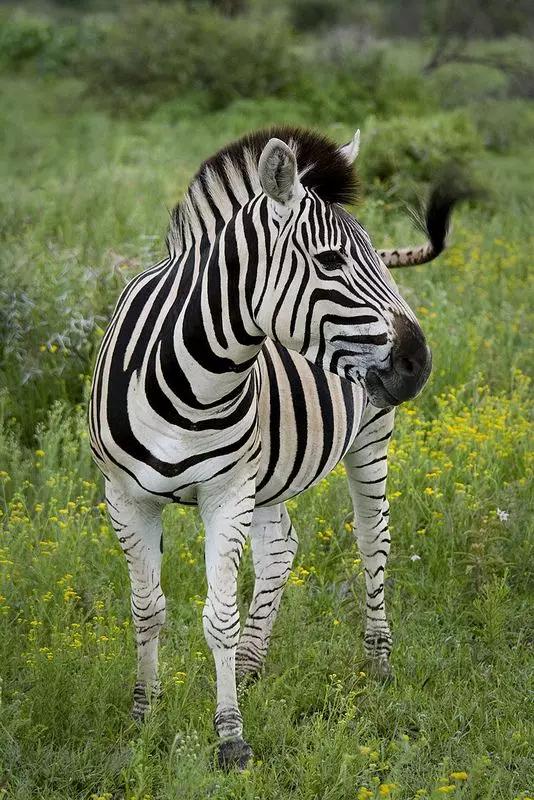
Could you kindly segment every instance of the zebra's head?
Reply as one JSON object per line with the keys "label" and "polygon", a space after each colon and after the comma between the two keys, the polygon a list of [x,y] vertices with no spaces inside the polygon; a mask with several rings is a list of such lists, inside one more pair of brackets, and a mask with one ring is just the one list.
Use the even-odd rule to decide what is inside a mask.
{"label": "zebra's head", "polygon": [[353,199],[358,185],[351,166],[359,150],[359,131],[349,144],[339,148],[327,139],[299,130],[298,135],[272,136],[263,147],[258,164],[258,178],[266,200],[266,222],[270,228],[269,259],[261,301],[257,307],[256,322],[265,334],[325,369],[364,386],[372,403],[379,407],[396,405],[417,395],[428,379],[431,369],[431,353],[416,317],[401,295],[386,266],[386,262],[413,263],[434,258],[433,243],[418,249],[377,253],[365,228],[340,205]]}

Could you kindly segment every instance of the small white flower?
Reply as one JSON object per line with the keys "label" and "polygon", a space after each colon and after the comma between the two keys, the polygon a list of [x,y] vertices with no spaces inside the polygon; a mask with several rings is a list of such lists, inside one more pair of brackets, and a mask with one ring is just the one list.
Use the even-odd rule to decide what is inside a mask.
{"label": "small white flower", "polygon": [[509,513],[508,511],[497,508],[496,511],[498,517],[501,522],[504,523],[508,521],[509,517]]}
{"label": "small white flower", "polygon": [[415,553],[410,556],[410,560],[413,562],[421,560],[421,558],[417,553],[416,555]]}

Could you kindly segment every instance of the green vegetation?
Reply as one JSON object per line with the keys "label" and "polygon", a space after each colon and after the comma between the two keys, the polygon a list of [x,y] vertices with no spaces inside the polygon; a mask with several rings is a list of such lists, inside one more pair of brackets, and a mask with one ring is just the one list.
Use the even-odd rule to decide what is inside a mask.
{"label": "green vegetation", "polygon": [[[534,110],[507,71],[495,66],[447,64],[423,72],[434,50],[416,41],[369,45],[354,54],[345,43],[338,44],[317,3],[255,3],[251,19],[229,1],[216,13],[203,3],[153,5],[154,13],[198,20],[192,83],[175,85],[151,57],[158,19],[148,31],[143,51],[153,70],[143,88],[131,66],[133,40],[108,11],[79,16],[56,8],[53,15],[3,14],[1,91],[0,309],[0,796],[15,800],[196,800],[202,798],[337,800],[440,798],[503,800],[533,796],[532,719],[527,703],[532,624],[532,454],[528,439],[532,402],[532,207]],[[388,567],[387,598],[395,642],[393,683],[382,686],[366,673],[363,652],[364,591],[360,560],[347,521],[350,505],[341,468],[312,491],[288,504],[301,541],[263,679],[243,692],[242,711],[256,760],[243,775],[213,771],[214,673],[199,621],[205,589],[202,528],[196,511],[178,507],[166,509],[164,578],[169,610],[161,656],[164,696],[143,729],[129,721],[135,658],[125,563],[102,506],[102,485],[88,453],[85,408],[92,361],[114,302],[125,280],[162,256],[168,214],[204,157],[246,130],[279,122],[315,125],[343,143],[361,126],[364,200],[356,212],[377,246],[410,243],[416,236],[402,203],[425,188],[435,171],[452,160],[467,165],[486,192],[455,215],[451,247],[437,263],[394,274],[427,332],[434,354],[434,373],[421,398],[400,408],[391,454],[392,554]],[[256,72],[247,64],[269,4],[288,49],[279,65],[268,41]],[[230,76],[221,72],[228,54],[213,21],[244,49]],[[245,554],[240,587],[243,608],[253,585],[249,553]],[[380,25],[381,3],[361,4],[368,25]],[[521,55],[515,39],[488,43],[484,58],[511,47]],[[328,2],[343,18],[350,4]],[[163,48],[168,57],[174,42],[170,32]],[[472,58],[482,44],[465,44]],[[209,40],[209,62],[199,56]]]}

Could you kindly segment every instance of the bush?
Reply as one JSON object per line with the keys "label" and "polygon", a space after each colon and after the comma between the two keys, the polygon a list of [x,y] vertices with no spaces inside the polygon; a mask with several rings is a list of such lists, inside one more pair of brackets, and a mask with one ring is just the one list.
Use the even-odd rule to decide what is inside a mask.
{"label": "bush", "polygon": [[37,68],[40,73],[59,74],[71,71],[80,51],[98,48],[101,33],[100,26],[90,17],[81,17],[76,23],[60,24],[57,20],[47,19],[16,11],[0,15],[0,65],[7,71],[19,71],[27,67]]}
{"label": "bush", "polygon": [[337,24],[343,23],[353,10],[353,0],[289,0],[288,7],[292,23],[297,30],[310,31],[323,27],[331,27]]}
{"label": "bush", "polygon": [[387,52],[384,48],[376,46],[361,50],[355,46],[351,38],[339,40],[335,33],[325,38],[320,55],[315,48],[301,59],[300,71],[294,76],[291,93],[297,99],[306,103],[317,124],[322,123],[346,122],[350,124],[362,124],[363,120],[370,115],[383,116],[417,114],[428,111],[433,105],[424,81],[419,73],[394,67],[389,61]]}
{"label": "bush", "polygon": [[14,13],[0,15],[0,63],[4,68],[18,70],[29,61],[36,58],[44,52],[53,35],[52,23],[44,19],[28,15],[19,11]]}
{"label": "bush", "polygon": [[450,113],[440,113],[420,119],[401,117],[383,122],[370,119],[365,126],[366,151],[361,164],[362,175],[369,181],[385,185],[389,191],[405,193],[407,183],[429,183],[446,164],[452,162],[459,166],[467,165],[482,152],[482,141],[471,118],[465,112],[458,111]]}
{"label": "bush", "polygon": [[534,105],[526,100],[509,100],[507,101],[493,101],[478,104],[470,110],[485,147],[489,150],[500,153],[508,153],[514,149],[527,146],[534,141]]}
{"label": "bush", "polygon": [[152,107],[162,100],[196,92],[206,92],[209,108],[222,108],[236,98],[275,95],[282,92],[290,82],[294,63],[291,34],[279,18],[262,19],[245,16],[230,19],[213,10],[203,7],[188,9],[181,4],[166,6],[153,3],[134,5],[100,30],[101,38],[99,45],[82,48],[76,69],[92,90],[136,111]]}
{"label": "bush", "polygon": [[501,98],[506,96],[508,84],[508,79],[504,72],[496,68],[482,65],[468,65],[451,63],[440,68],[429,79],[431,89],[440,100],[441,106],[445,108],[456,108],[492,98]]}

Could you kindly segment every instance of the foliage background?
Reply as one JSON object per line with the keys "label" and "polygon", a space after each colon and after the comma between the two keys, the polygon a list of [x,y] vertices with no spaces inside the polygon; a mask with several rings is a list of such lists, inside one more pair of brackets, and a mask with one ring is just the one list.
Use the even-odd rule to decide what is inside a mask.
{"label": "foliage background", "polygon": [[[530,443],[532,340],[532,185],[534,178],[534,23],[528,2],[345,0],[202,0],[155,2],[45,1],[0,8],[0,134],[1,140],[0,255],[0,796],[20,799],[295,798],[326,800],[396,797],[527,798],[532,791],[532,725],[526,702],[532,663],[532,450]],[[434,351],[434,373],[421,399],[400,408],[389,470],[394,540],[386,587],[396,646],[394,683],[383,687],[366,674],[362,647],[363,583],[342,469],[289,506],[302,542],[282,608],[265,676],[242,697],[246,730],[255,752],[254,766],[241,776],[212,771],[214,677],[200,622],[204,586],[201,527],[196,512],[177,507],[166,510],[165,586],[170,610],[162,648],[164,698],[143,730],[128,721],[134,657],[125,566],[102,507],[102,487],[89,458],[84,414],[92,362],[112,307],[125,280],[162,256],[168,214],[203,159],[244,131],[282,121],[317,127],[343,143],[361,126],[363,148],[358,162],[366,197],[356,212],[377,245],[408,244],[416,237],[406,211],[445,164],[460,164],[483,191],[455,215],[451,247],[437,263],[396,275],[421,320]],[[248,554],[239,587],[244,605],[253,584]]]}

